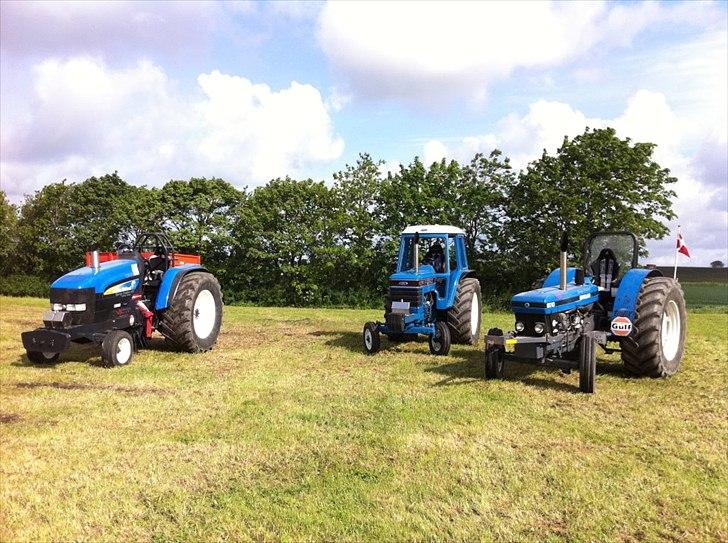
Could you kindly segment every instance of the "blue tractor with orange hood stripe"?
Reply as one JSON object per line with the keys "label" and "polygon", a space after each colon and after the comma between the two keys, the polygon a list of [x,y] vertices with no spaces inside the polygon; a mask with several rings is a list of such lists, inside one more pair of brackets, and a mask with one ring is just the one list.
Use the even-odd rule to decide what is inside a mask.
{"label": "blue tractor with orange hood stripe", "polygon": [[89,252],[86,256],[86,265],[62,276],[52,283],[50,290],[50,307],[43,317],[44,327],[22,333],[22,340],[29,360],[34,363],[51,364],[74,343],[93,343],[101,345],[103,361],[110,366],[129,365],[137,348],[147,346],[154,330],[158,330],[178,349],[189,352],[201,352],[211,349],[217,339],[222,321],[223,301],[219,282],[201,263],[199,256],[177,253],[164,233],[142,233],[134,245],[120,244],[115,252]]}
{"label": "blue tractor with orange hood stripe", "polygon": [[657,269],[638,268],[638,244],[635,236],[628,232],[606,232],[590,235],[584,246],[582,267],[567,267],[568,237],[564,232],[561,242],[560,266],[548,275],[540,288],[517,294],[510,301],[515,320],[514,330],[505,334],[498,328],[490,329],[486,337],[485,360],[485,378],[503,378],[505,361],[556,367],[567,373],[578,369],[580,391],[591,393],[595,391],[596,347],[600,346],[606,353],[619,352],[626,369],[633,374],[660,377],[672,375],[678,370],[683,353],[687,324],[684,296],[680,285],[675,279],[664,277]]}

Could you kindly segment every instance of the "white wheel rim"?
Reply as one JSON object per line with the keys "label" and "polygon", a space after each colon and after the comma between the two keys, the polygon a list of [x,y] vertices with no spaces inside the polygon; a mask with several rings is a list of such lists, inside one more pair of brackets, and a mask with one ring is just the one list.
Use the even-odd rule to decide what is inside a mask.
{"label": "white wheel rim", "polygon": [[132,349],[131,341],[128,338],[124,337],[118,341],[116,348],[116,360],[118,364],[122,365],[127,363],[131,357]]}
{"label": "white wheel rim", "polygon": [[365,345],[368,350],[371,350],[373,342],[373,338],[371,330],[367,328],[364,333],[364,339]]}
{"label": "white wheel rim", "polygon": [[471,303],[471,311],[470,318],[471,332],[471,336],[475,336],[477,332],[478,328],[480,315],[478,310],[479,306],[479,301],[477,293],[474,293]]}
{"label": "white wheel rim", "polygon": [[661,344],[663,356],[670,361],[674,359],[678,351],[680,342],[681,330],[681,325],[679,308],[674,300],[670,300],[665,307],[662,318],[661,329]]}
{"label": "white wheel rim", "polygon": [[52,352],[42,352],[42,354],[44,357],[44,358],[49,360],[53,358],[54,357],[56,353]]}
{"label": "white wheel rim", "polygon": [[212,294],[209,290],[201,290],[198,294],[193,307],[193,326],[196,336],[201,339],[206,339],[211,333],[214,327],[216,319],[216,307],[215,300]]}

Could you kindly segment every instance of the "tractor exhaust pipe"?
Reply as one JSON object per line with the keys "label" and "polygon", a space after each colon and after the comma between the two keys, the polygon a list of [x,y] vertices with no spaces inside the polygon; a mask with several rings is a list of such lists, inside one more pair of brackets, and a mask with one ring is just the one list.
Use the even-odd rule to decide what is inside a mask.
{"label": "tractor exhaust pipe", "polygon": [[559,288],[562,290],[566,290],[567,286],[567,262],[568,240],[568,235],[566,231],[564,231],[561,238],[560,247],[560,277]]}
{"label": "tractor exhaust pipe", "polygon": [[100,266],[99,251],[95,248],[92,252],[92,266],[94,270],[94,271],[98,272]]}
{"label": "tractor exhaust pipe", "polygon": [[414,266],[415,274],[419,274],[419,233],[415,233],[414,240]]}

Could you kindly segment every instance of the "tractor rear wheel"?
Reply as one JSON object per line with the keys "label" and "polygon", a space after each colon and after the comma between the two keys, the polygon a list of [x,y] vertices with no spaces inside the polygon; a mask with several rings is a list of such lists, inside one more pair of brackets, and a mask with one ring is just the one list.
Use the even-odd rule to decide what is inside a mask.
{"label": "tractor rear wheel", "polygon": [[476,345],[479,339],[481,323],[482,297],[480,284],[477,279],[468,277],[460,280],[457,289],[453,305],[447,314],[447,322],[450,329],[452,344],[465,344]]}
{"label": "tractor rear wheel", "polygon": [[178,347],[189,352],[202,352],[210,350],[216,342],[220,329],[222,320],[223,308],[221,289],[218,281],[212,274],[195,272],[183,277],[172,302],[163,315],[160,331]]}
{"label": "tractor rear wheel", "polygon": [[632,335],[621,341],[622,352],[621,356],[627,370],[634,374],[653,377],[666,377],[672,375],[678,371],[683,353],[687,326],[687,319],[684,296],[680,284],[673,279],[664,277],[646,278],[641,287],[638,297]]}

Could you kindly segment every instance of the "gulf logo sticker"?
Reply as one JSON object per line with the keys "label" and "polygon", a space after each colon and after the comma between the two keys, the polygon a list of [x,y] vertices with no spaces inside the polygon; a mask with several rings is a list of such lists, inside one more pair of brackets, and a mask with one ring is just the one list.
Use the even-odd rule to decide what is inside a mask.
{"label": "gulf logo sticker", "polygon": [[631,333],[632,329],[632,322],[626,317],[622,316],[618,316],[612,320],[611,325],[611,331],[614,335],[623,337],[627,336]]}

